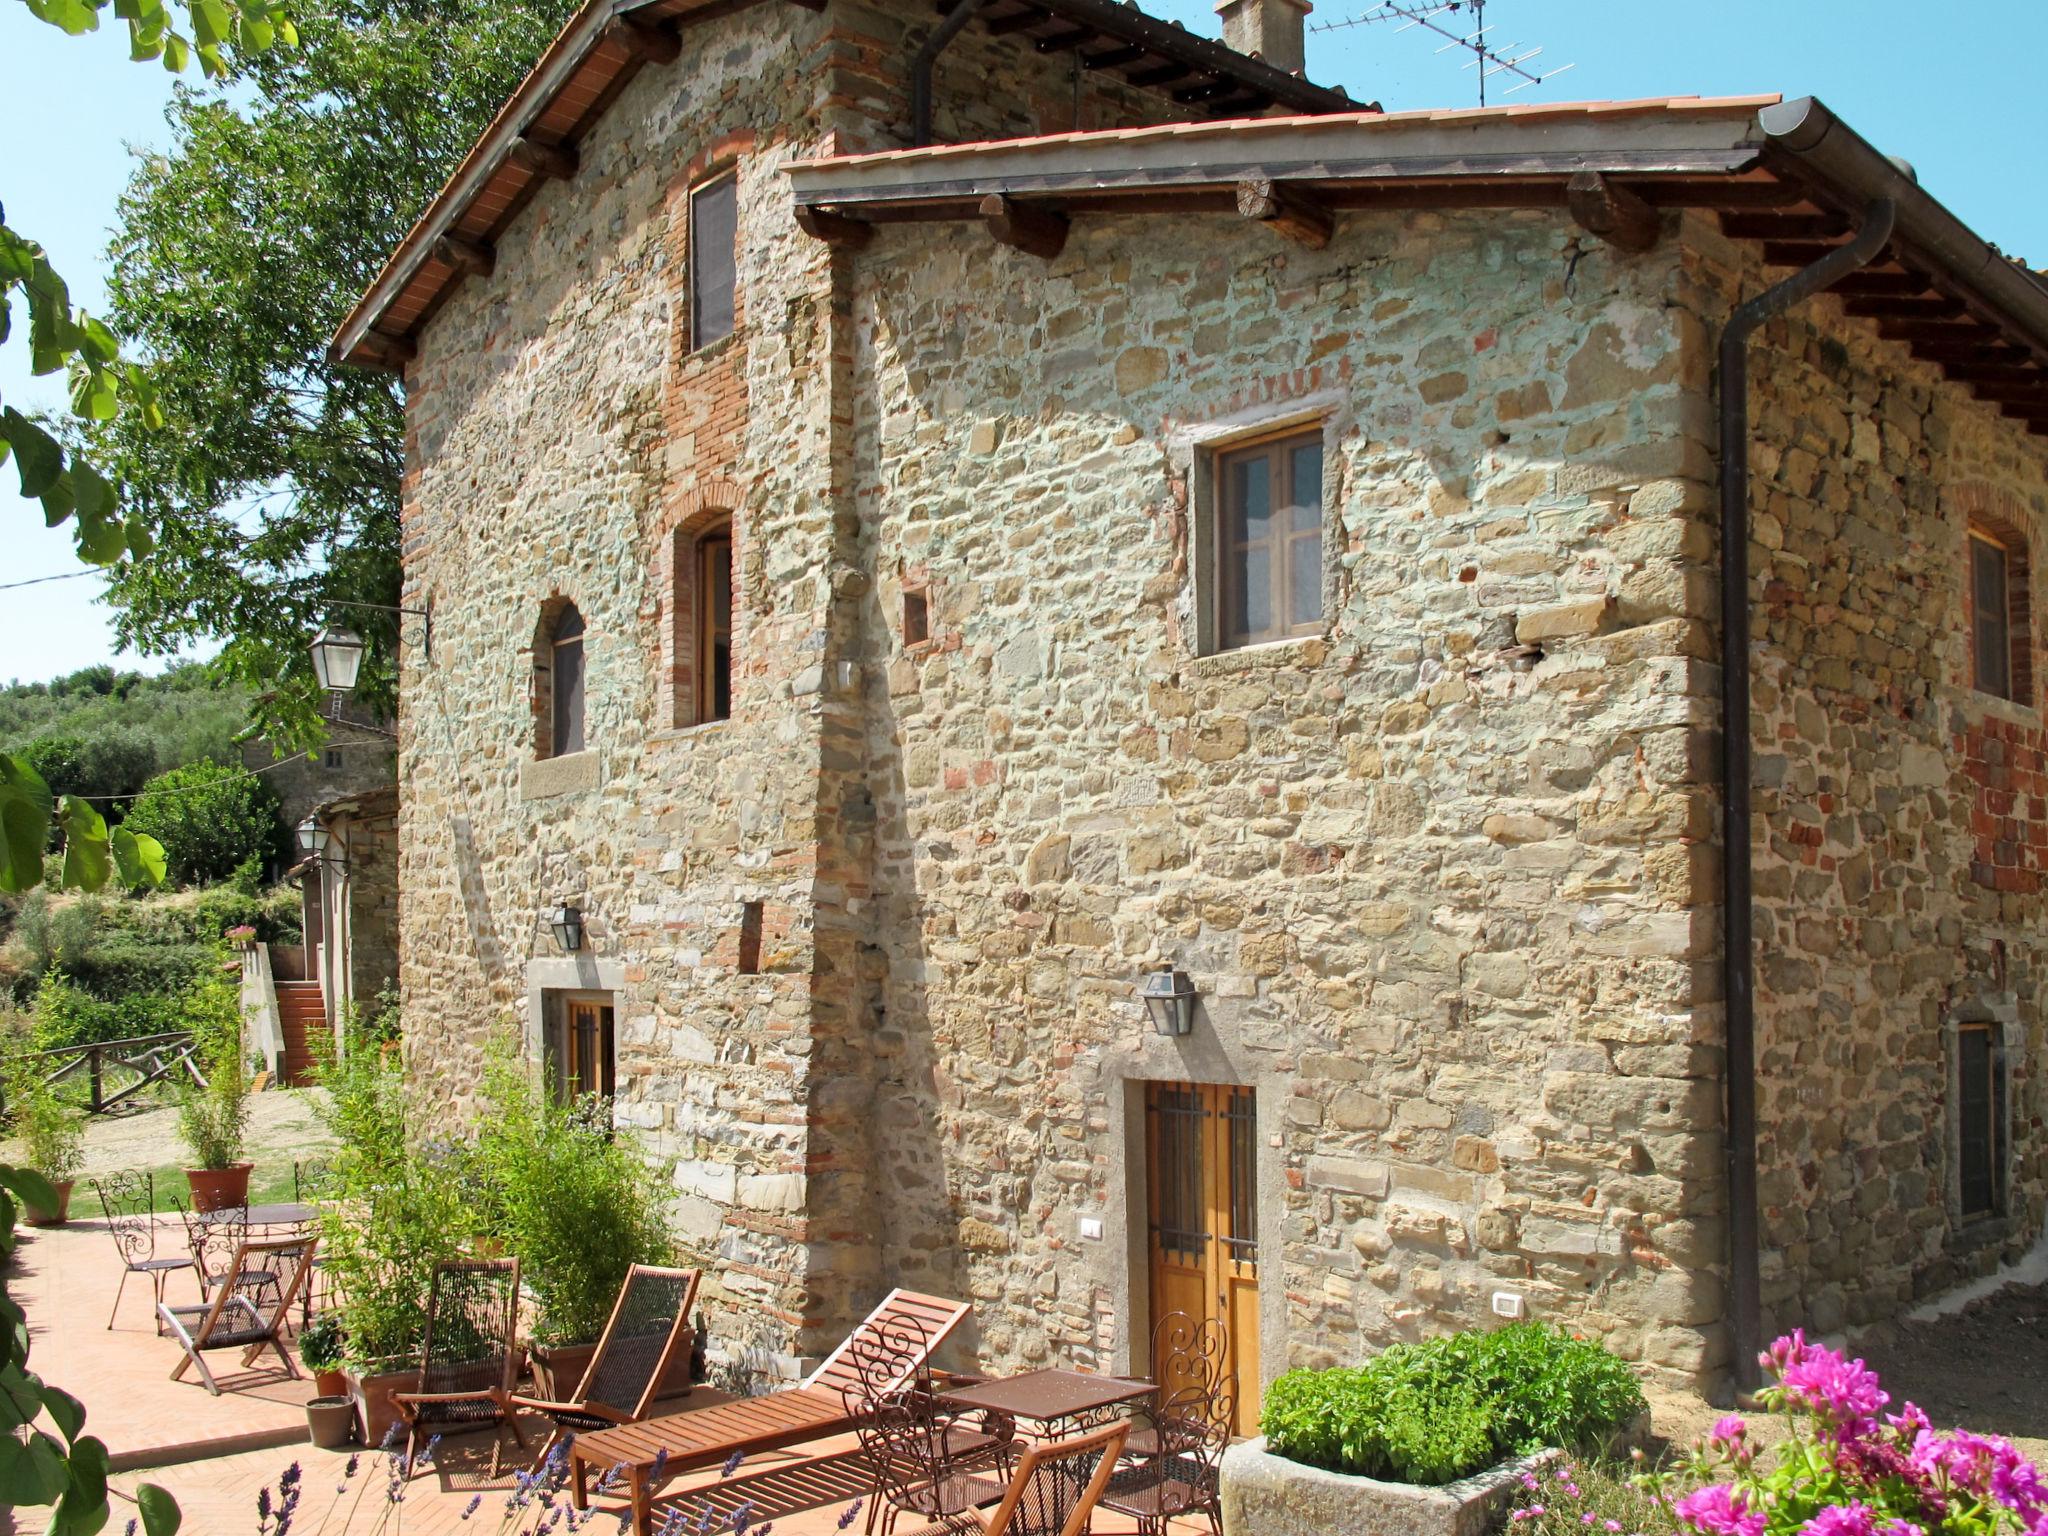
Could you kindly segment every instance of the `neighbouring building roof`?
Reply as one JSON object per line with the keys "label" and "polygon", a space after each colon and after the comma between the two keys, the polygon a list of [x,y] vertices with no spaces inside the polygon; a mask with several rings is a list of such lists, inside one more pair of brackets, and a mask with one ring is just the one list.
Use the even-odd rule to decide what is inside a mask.
{"label": "neighbouring building roof", "polygon": [[[589,0],[563,28],[393,254],[336,334],[329,353],[337,361],[382,366],[403,364],[414,332],[469,273],[487,263],[490,244],[552,174],[573,174],[576,147],[643,65],[672,47],[679,28],[725,17],[771,0]],[[980,9],[973,23],[1044,53],[1075,51],[1085,67],[1171,96],[1179,109],[1216,117],[1237,117],[1279,106],[1298,113],[1354,111],[1358,106],[1341,90],[1320,86],[1116,0],[994,0]],[[824,0],[784,0],[808,10],[823,10]],[[934,13],[943,17],[954,0],[939,0]]]}
{"label": "neighbouring building roof", "polygon": [[1864,318],[2038,434],[2048,435],[2048,283],[1986,241],[1816,100],[1677,98],[1387,114],[1360,113],[1098,131],[817,159],[785,166],[799,211],[827,216],[841,232],[866,224],[979,217],[988,198],[1068,217],[1116,213],[1268,211],[1276,186],[1297,204],[1327,211],[1396,207],[1558,207],[1595,221],[1621,195],[1648,209],[1695,208],[1714,212],[1730,237],[1757,241],[1768,265],[1802,268],[1849,239],[1864,210],[1880,197],[1895,203],[1896,228],[1886,253],[1834,286],[1850,316]]}

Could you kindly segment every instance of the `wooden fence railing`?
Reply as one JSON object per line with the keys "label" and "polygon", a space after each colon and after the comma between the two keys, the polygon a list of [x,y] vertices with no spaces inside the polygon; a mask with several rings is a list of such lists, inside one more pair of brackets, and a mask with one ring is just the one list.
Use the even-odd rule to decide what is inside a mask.
{"label": "wooden fence railing", "polygon": [[[6,1057],[8,1064],[43,1061],[55,1066],[43,1076],[46,1084],[59,1087],[84,1073],[89,1089],[87,1112],[98,1115],[116,1108],[152,1084],[183,1075],[203,1089],[207,1081],[198,1060],[192,1033],[181,1031],[73,1046]],[[117,1078],[133,1073],[134,1079],[108,1092],[110,1075]],[[0,1117],[6,1114],[4,1088],[0,1088]]]}

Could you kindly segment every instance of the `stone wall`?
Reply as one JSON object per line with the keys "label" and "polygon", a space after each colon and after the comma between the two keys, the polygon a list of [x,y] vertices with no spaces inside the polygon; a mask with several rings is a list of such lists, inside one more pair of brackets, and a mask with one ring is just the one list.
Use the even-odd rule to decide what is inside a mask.
{"label": "stone wall", "polygon": [[[2044,1019],[2038,993],[2048,955],[2040,881],[2048,823],[2039,696],[2011,704],[1974,690],[1970,657],[1964,538],[1977,520],[2037,551],[2048,504],[2048,447],[2021,429],[1823,298],[1761,332],[1752,356],[1755,831],[1760,1154],[1767,1327],[1839,1328],[1873,1321],[2022,1252],[2041,1232],[2048,1195],[2048,1148],[2042,1141]],[[1952,1114],[1955,1026],[1972,1017],[1999,1022],[2009,1063],[2012,1146],[2005,1216],[1966,1224],[1959,1217]],[[1687,309],[1718,328],[1735,284],[1753,294],[1778,277],[1700,220],[1688,224]]]}
{"label": "stone wall", "polygon": [[[619,1120],[674,1163],[678,1238],[708,1266],[717,1355],[785,1376],[838,1337],[879,1286],[862,1074],[866,767],[850,626],[861,617],[847,461],[843,307],[826,252],[797,232],[778,165],[832,134],[888,138],[911,48],[933,18],[904,2],[822,17],[777,4],[684,30],[682,58],[638,77],[586,141],[575,180],[547,187],[497,243],[496,276],[466,284],[435,318],[408,373],[408,472],[403,524],[407,605],[433,607],[437,641],[430,662],[409,655],[402,683],[401,960],[409,1070],[427,1092],[469,1107],[489,1038],[513,1038],[561,963],[544,919],[564,899],[585,909],[590,945],[571,973],[617,993]],[[1063,127],[1171,104],[1089,84],[1076,97],[1067,62],[972,37],[950,50],[940,76],[943,129],[971,136]],[[693,537],[723,517],[733,522],[735,658],[732,719],[698,724],[691,709],[687,559]],[[694,354],[687,343],[687,190],[728,163],[739,175],[738,328]],[[586,621],[588,752],[539,759],[531,709],[538,616],[567,599]],[[740,971],[739,926],[753,902],[764,919],[758,971]]]}
{"label": "stone wall", "polygon": [[391,787],[395,771],[395,744],[390,736],[345,719],[328,723],[325,745],[306,752],[280,756],[270,742],[259,737],[241,744],[242,766],[260,773],[280,798],[280,817],[288,832],[295,828],[318,806],[341,797]]}
{"label": "stone wall", "polygon": [[[1051,265],[991,246],[980,229],[925,226],[881,236],[858,260],[854,296],[858,503],[875,575],[865,666],[877,821],[872,941],[883,975],[874,1058],[886,1268],[907,1282],[971,1294],[991,1366],[1058,1358],[1122,1366],[1145,1327],[1139,1079],[1235,1080],[1258,1089],[1264,1368],[1348,1361],[1389,1340],[1483,1321],[1501,1288],[1687,1380],[1721,1356],[1717,1017],[1694,1011],[1695,974],[1712,960],[1710,802],[1700,778],[1712,708],[1703,560],[1705,341],[1668,310],[1681,278],[1674,250],[1619,260],[1550,213],[1346,216],[1326,252],[1306,253],[1234,218],[1083,219]],[[1324,423],[1328,633],[1237,653],[1197,654],[1205,448],[1221,436],[1300,417]],[[1164,960],[1186,967],[1203,993],[1203,1019],[1184,1043],[1150,1036],[1132,993],[1139,973]],[[906,585],[926,593],[932,638],[906,650],[896,632]],[[1100,1244],[1078,1236],[1080,1215],[1106,1220]]]}

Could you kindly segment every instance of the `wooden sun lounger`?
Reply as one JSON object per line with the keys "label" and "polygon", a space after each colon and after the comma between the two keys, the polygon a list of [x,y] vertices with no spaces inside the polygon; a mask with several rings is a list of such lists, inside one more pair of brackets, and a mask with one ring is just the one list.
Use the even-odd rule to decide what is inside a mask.
{"label": "wooden sun lounger", "polygon": [[[652,1536],[652,1500],[659,1484],[671,1476],[722,1464],[731,1457],[786,1447],[843,1431],[852,1423],[841,1389],[857,1376],[850,1348],[863,1332],[900,1319],[916,1322],[924,1337],[927,1357],[969,1316],[969,1304],[895,1289],[801,1385],[791,1389],[655,1418],[579,1436],[569,1447],[576,1508],[587,1508],[591,1470],[600,1478],[622,1467],[639,1536]],[[659,1460],[661,1477],[652,1475]]]}

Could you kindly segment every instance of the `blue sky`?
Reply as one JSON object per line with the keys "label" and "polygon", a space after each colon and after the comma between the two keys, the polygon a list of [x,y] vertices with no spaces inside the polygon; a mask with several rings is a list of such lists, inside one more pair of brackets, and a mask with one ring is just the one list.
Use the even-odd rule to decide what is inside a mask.
{"label": "blue sky", "polygon": [[[1924,185],[1989,240],[2048,265],[2048,179],[2041,166],[2048,135],[2048,2],[1995,0],[1937,5],[1908,0],[1490,0],[1488,24],[1495,39],[1543,46],[1540,66],[1574,68],[1513,101],[1764,92],[1819,96],[1879,147],[1914,161]],[[130,64],[118,25],[90,38],[68,39],[31,18],[17,0],[0,0],[0,144],[39,146],[37,155],[10,154],[0,172],[0,194],[10,225],[42,240],[83,305],[100,304],[100,258],[133,147],[161,149],[169,140],[161,115],[170,81],[158,66]],[[1426,34],[1379,25],[1310,34],[1309,74],[1394,110],[1473,103],[1473,75]],[[93,577],[0,592],[0,679],[45,679],[112,656],[112,641]],[[0,583],[76,569],[68,535],[43,531],[37,509],[13,496],[11,467],[0,472]],[[59,405],[62,391],[26,376],[25,347],[0,346],[0,398],[21,405]],[[1213,36],[1218,29],[1209,0],[1146,0],[1147,8]],[[1312,26],[1368,10],[1319,0]]]}

